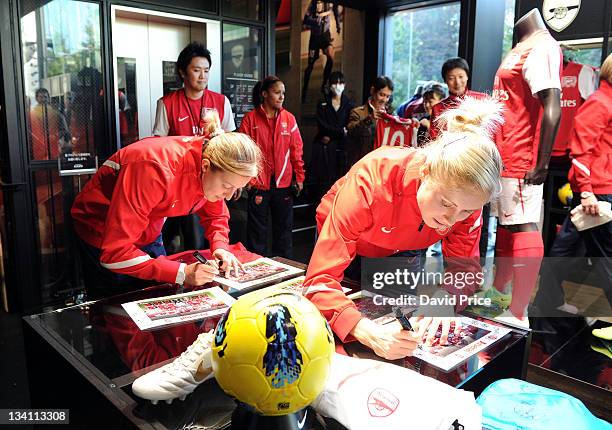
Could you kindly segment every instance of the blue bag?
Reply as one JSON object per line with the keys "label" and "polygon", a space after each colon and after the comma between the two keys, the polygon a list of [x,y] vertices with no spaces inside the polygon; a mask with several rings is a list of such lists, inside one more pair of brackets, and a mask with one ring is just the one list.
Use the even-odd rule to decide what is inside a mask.
{"label": "blue bag", "polygon": [[488,386],[478,398],[477,403],[481,406],[483,414],[483,429],[491,430],[612,430],[611,424],[594,416],[581,401],[565,393],[536,385],[518,379],[502,379]]}

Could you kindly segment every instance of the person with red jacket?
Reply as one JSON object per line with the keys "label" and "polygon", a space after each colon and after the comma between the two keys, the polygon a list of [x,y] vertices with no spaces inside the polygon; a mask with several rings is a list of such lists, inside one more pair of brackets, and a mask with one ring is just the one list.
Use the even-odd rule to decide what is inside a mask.
{"label": "person with red jacket", "polygon": [[303,143],[295,117],[283,107],[285,92],[285,84],[277,76],[269,76],[256,84],[253,93],[254,109],[245,115],[239,131],[250,136],[260,148],[263,154],[263,166],[258,176],[250,181],[248,190],[247,249],[262,255],[270,255],[266,251],[267,238],[268,210],[271,209],[273,232],[272,255],[289,258],[292,254],[293,205],[292,184],[294,175],[298,194],[302,190],[305,174],[302,157]]}
{"label": "person with red jacket", "polygon": [[431,140],[436,139],[442,130],[441,125],[435,122],[445,111],[456,107],[465,96],[469,96],[475,98],[484,98],[486,95],[480,92],[469,90],[468,85],[470,69],[466,60],[459,57],[447,59],[443,65],[441,71],[441,75],[449,90],[449,96],[444,99],[433,107],[430,116],[430,121],[429,136]]}
{"label": "person with red jacket", "polygon": [[[584,212],[592,216],[599,216],[599,201],[612,202],[612,55],[610,53],[602,65],[600,75],[600,87],[583,103],[576,116],[569,146],[572,165],[568,176],[574,196],[579,197],[573,199],[573,206],[581,205]],[[580,234],[586,245],[587,257],[598,257],[595,266],[601,276],[608,300],[612,305],[612,288],[610,282],[612,278],[612,221],[597,227],[581,231]]]}
{"label": "person with red jacket", "polygon": [[[240,264],[234,255],[228,251],[228,210],[224,202],[257,175],[261,154],[257,146],[248,136],[238,133],[222,133],[217,115],[213,114],[207,121],[207,134],[211,139],[203,137],[155,137],[147,138],[121,149],[104,162],[98,171],[77,196],[71,210],[75,229],[83,249],[85,283],[90,298],[100,298],[147,285],[137,280],[194,285],[201,285],[210,281],[218,273],[216,261],[227,271],[237,272]],[[192,213],[199,214],[215,260],[209,264],[186,264],[166,259],[161,236],[161,229],[167,217],[187,215]]]}
{"label": "person with red jacket", "polygon": [[[308,289],[306,295],[319,309],[341,341],[353,338],[373,349],[376,354],[390,360],[410,355],[430,324],[427,341],[432,341],[439,324],[443,325],[442,343],[446,342],[451,319],[434,320],[430,317],[421,319],[417,327],[418,337],[394,324],[379,325],[362,316],[356,306],[341,290],[340,283],[348,266],[357,255],[368,257],[387,257],[402,251],[423,249],[439,240],[443,240],[443,251],[448,263],[447,272],[458,268],[480,272],[478,257],[482,206],[498,192],[502,165],[500,154],[488,134],[490,127],[501,121],[499,104],[491,100],[475,100],[468,97],[456,108],[444,113],[449,128],[437,140],[422,148],[412,148],[384,146],[371,152],[354,165],[347,175],[337,181],[323,199],[317,210],[318,239],[309,263],[304,284]],[[473,292],[477,286],[473,283],[464,287],[462,294]],[[455,294],[459,288],[452,284],[445,287]]]}
{"label": "person with red jacket", "polygon": [[153,135],[158,136],[195,136],[202,135],[205,127],[203,120],[209,111],[216,111],[221,121],[221,126],[224,131],[229,132],[236,130],[234,118],[229,99],[224,95],[208,89],[209,74],[212,63],[210,51],[198,42],[192,42],[181,51],[177,60],[177,71],[183,83],[183,87],[164,96],[158,100]]}

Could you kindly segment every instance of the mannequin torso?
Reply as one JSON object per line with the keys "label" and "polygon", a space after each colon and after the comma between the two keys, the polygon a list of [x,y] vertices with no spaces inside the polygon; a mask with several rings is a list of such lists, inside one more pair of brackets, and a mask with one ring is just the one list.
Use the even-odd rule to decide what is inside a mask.
{"label": "mannequin torso", "polygon": [[[561,53],[558,44],[547,31],[538,9],[533,9],[517,21],[515,28],[519,42],[503,61],[496,75],[494,95],[506,105],[506,124],[502,126],[505,131],[497,140],[502,156],[509,154],[504,161],[508,169],[503,176],[524,179],[525,184],[541,185],[546,178],[550,156],[561,117],[560,96]],[[508,225],[509,230],[522,231],[534,231],[538,228],[535,223]],[[538,112],[541,108],[541,122],[537,124]]]}

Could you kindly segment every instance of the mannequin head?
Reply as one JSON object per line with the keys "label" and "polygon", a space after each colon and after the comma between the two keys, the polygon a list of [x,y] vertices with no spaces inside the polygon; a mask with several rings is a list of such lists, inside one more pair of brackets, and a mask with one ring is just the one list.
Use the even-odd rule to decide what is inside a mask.
{"label": "mannequin head", "polygon": [[515,24],[515,29],[519,42],[523,41],[537,31],[541,30],[546,29],[544,22],[540,13],[538,9],[534,8],[518,20]]}

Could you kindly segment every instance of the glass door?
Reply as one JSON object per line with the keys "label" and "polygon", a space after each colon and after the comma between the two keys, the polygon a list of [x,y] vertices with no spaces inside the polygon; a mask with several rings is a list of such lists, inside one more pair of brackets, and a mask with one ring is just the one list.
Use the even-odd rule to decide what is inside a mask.
{"label": "glass door", "polygon": [[181,50],[192,41],[203,43],[211,52],[212,64],[209,81],[209,88],[214,91],[221,92],[221,31],[219,22],[191,17],[120,6],[112,6],[114,72],[115,76],[115,118],[117,126],[117,140],[122,147],[151,135],[155,118],[157,100],[169,92],[182,87],[176,71],[176,61]]}
{"label": "glass door", "polygon": [[[28,160],[30,187],[34,210],[36,245],[40,270],[38,274],[42,287],[42,302],[47,303],[60,298],[62,293],[78,287],[78,272],[75,257],[73,235],[70,224],[70,207],[83,181],[72,177],[59,177],[58,158],[70,153],[85,152],[99,154],[106,144],[106,123],[104,109],[104,91],[102,70],[99,4],[82,1],[54,0],[43,2],[31,0],[20,2],[20,25],[23,74],[23,84],[27,130]],[[70,25],[66,25],[66,16],[70,16]]]}

